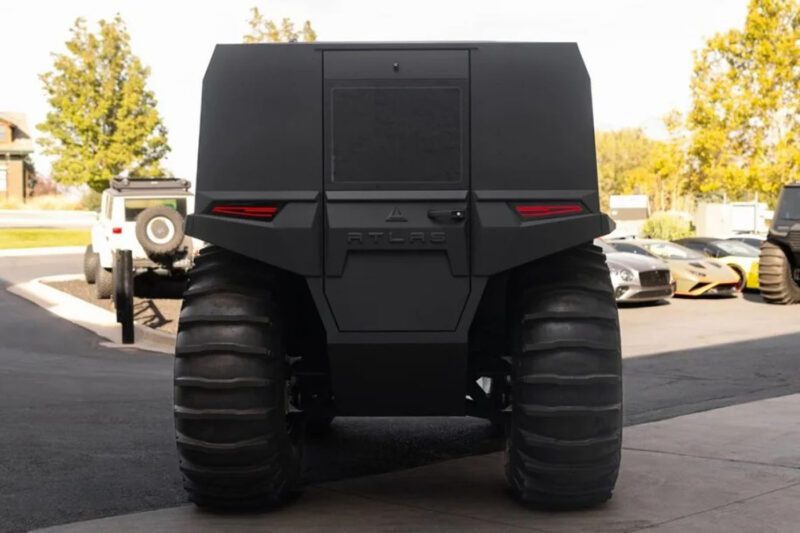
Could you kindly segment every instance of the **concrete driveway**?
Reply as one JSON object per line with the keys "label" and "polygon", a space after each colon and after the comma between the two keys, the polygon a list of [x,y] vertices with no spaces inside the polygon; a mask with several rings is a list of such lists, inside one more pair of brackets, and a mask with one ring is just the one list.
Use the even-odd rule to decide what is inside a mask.
{"label": "concrete driveway", "polygon": [[569,512],[541,512],[521,506],[507,497],[500,469],[503,459],[500,453],[459,459],[399,472],[323,484],[313,488],[301,499],[271,513],[232,515],[204,513],[190,505],[48,529],[52,533],[184,531],[199,532],[226,531],[516,531],[559,532],[603,531],[608,532],[752,532],[757,531],[796,532],[800,523],[800,450],[795,444],[800,438],[800,394],[715,410],[628,428],[625,433],[622,467],[614,499],[598,508]]}

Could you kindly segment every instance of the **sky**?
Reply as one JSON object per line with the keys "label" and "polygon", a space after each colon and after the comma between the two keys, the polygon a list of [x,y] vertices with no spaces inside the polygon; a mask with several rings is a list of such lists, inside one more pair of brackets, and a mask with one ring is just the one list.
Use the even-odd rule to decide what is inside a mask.
{"label": "sky", "polygon": [[[149,87],[155,92],[173,151],[164,164],[177,176],[195,179],[201,82],[215,43],[239,43],[246,31],[250,7],[257,5],[268,18],[291,17],[298,25],[310,18],[320,41],[477,40],[577,42],[591,75],[596,129],[603,130],[639,126],[655,138],[664,134],[660,118],[672,109],[688,110],[693,54],[713,34],[743,25],[748,0],[395,0],[125,0],[0,0],[0,25],[5,45],[0,53],[0,111],[25,112],[31,125],[41,122],[49,109],[37,75],[52,68],[52,52],[62,52],[75,18],[85,17],[94,30],[96,21],[120,13],[128,25],[134,51],[151,70]],[[34,156],[38,171],[47,174],[50,162],[39,153]]]}

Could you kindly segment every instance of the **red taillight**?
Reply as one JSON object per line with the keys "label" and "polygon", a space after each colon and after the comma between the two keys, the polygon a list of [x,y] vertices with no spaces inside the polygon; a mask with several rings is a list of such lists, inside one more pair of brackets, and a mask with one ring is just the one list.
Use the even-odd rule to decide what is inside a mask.
{"label": "red taillight", "polygon": [[534,204],[518,205],[514,206],[517,213],[524,219],[532,219],[579,214],[585,211],[580,203],[571,204]]}
{"label": "red taillight", "polygon": [[277,206],[251,205],[237,205],[219,204],[212,207],[211,214],[235,217],[264,219],[271,220],[275,216],[279,209]]}
{"label": "red taillight", "polygon": [[112,234],[121,234],[122,232],[122,227],[113,227],[112,230]]}

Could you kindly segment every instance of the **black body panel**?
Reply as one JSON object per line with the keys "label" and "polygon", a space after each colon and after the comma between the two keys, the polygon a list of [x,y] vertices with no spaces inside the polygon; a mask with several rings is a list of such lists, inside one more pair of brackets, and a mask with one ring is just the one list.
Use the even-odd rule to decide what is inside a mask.
{"label": "black body panel", "polygon": [[[481,45],[471,52],[471,86],[472,94],[471,117],[473,190],[584,190],[597,191],[596,162],[590,81],[576,44],[569,43],[495,43],[490,45]],[[587,203],[589,210],[598,211],[597,197]]]}
{"label": "black body panel", "polygon": [[[299,43],[255,45],[222,45],[216,49],[204,81],[195,215],[188,217],[187,234],[303,276],[325,330],[332,386],[338,414],[464,414],[468,380],[469,331],[487,285],[502,292],[505,283],[489,283],[521,264],[592,240],[610,231],[612,223],[599,210],[589,78],[576,45],[523,43]],[[581,213],[531,220],[522,219],[513,206],[524,202],[579,205]],[[215,204],[274,205],[275,218],[252,220],[211,214]]]}
{"label": "black body panel", "polygon": [[322,106],[321,80],[322,56],[311,47],[279,44],[265,46],[218,45],[204,78],[198,159],[197,191],[279,191],[320,190]]}

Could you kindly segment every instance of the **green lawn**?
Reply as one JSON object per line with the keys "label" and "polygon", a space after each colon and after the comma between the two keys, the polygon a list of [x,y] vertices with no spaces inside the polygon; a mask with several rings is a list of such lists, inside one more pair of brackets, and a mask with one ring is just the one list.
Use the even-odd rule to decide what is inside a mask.
{"label": "green lawn", "polygon": [[43,228],[4,228],[0,230],[0,249],[30,248],[39,247],[85,245],[90,243],[91,238],[89,229],[65,229]]}

